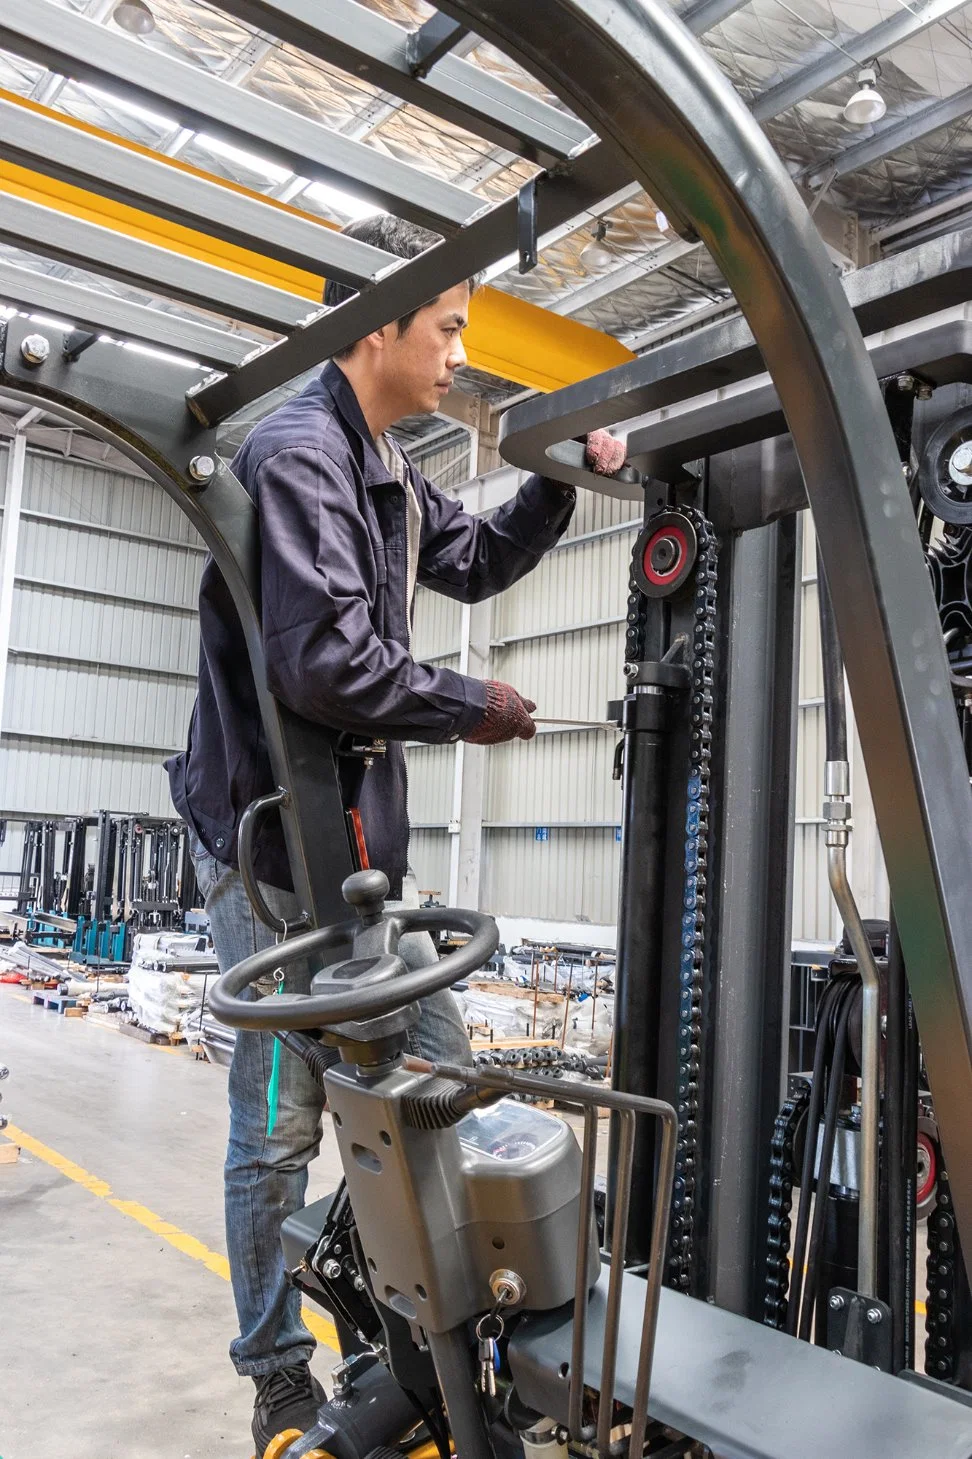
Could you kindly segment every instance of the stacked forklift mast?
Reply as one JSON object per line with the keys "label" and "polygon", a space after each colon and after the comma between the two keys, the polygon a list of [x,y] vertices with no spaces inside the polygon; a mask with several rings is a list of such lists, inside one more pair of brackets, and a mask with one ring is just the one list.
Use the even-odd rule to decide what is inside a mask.
{"label": "stacked forklift mast", "polygon": [[[28,820],[25,824],[22,863],[16,905],[16,915],[27,919],[26,940],[36,945],[71,947],[75,960],[99,964],[128,962],[134,932],[181,930],[186,913],[197,903],[198,895],[185,825],[179,820],[101,811],[94,817]],[[89,829],[94,830],[93,860],[89,860]]]}

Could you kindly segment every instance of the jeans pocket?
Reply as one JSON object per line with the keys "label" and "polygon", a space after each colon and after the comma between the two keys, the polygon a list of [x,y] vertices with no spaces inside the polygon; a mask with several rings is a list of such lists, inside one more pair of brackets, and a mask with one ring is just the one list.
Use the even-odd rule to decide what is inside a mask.
{"label": "jeans pocket", "polygon": [[194,832],[189,832],[189,849],[195,872],[197,884],[205,902],[209,898],[219,879],[219,862],[205,847]]}

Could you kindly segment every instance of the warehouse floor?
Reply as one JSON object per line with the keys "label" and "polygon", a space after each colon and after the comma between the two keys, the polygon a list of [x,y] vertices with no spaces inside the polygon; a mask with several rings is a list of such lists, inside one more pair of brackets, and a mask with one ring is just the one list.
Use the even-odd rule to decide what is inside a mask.
{"label": "warehouse floor", "polygon": [[[37,1459],[41,1453],[81,1459],[249,1459],[253,1382],[237,1378],[226,1352],[237,1327],[225,1260],[221,1175],[227,1128],[226,1071],[164,1047],[147,1045],[111,1030],[34,1007],[25,993],[0,984],[0,1062],[10,1067],[1,1106],[23,1151],[17,1164],[0,1164],[0,1321],[4,1400],[0,1406],[1,1459]],[[321,1158],[312,1166],[309,1199],[333,1188],[339,1160],[327,1120]],[[322,1343],[313,1364],[321,1377],[336,1355]],[[332,1336],[321,1316],[321,1335]]]}

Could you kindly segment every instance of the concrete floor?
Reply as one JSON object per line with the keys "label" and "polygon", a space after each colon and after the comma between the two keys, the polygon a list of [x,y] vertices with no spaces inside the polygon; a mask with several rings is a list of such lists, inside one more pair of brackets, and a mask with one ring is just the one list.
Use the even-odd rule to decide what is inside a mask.
{"label": "concrete floor", "polygon": [[[42,1149],[25,1147],[17,1164],[0,1165],[0,1361],[3,1377],[0,1425],[1,1459],[38,1459],[42,1453],[81,1459],[249,1459],[253,1385],[236,1376],[226,1350],[237,1329],[231,1290],[225,1278],[221,1172],[227,1131],[226,1071],[179,1051],[147,1045],[106,1028],[34,1007],[23,992],[0,984],[0,1059],[11,1071],[2,1087],[4,1115]],[[340,1167],[328,1120],[322,1154],[312,1167],[309,1200],[334,1188]],[[336,1359],[323,1345],[313,1363],[322,1378]],[[75,1165],[58,1168],[57,1155]]]}

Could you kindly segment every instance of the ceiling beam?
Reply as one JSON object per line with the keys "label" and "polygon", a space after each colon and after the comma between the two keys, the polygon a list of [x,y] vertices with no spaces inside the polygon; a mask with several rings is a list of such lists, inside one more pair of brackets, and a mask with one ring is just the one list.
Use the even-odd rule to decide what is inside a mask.
{"label": "ceiling beam", "polygon": [[830,176],[832,180],[854,172],[884,158],[956,121],[960,120],[972,113],[972,86],[968,86],[949,97],[918,110],[903,119],[875,130],[871,137],[831,157],[827,162],[808,169],[802,178],[810,187],[818,187]]}
{"label": "ceiling beam", "polygon": [[664,268],[688,254],[696,251],[701,245],[677,239],[635,261],[623,264],[609,273],[573,291],[549,307],[550,311],[561,315],[572,316],[589,306]]}
{"label": "ceiling beam", "polygon": [[680,18],[697,37],[718,25],[749,3],[749,0],[697,0],[682,12]]}
{"label": "ceiling beam", "polygon": [[301,324],[315,309],[309,300],[272,286],[46,206],[6,192],[0,206],[0,240],[60,262],[84,268],[156,294],[163,294],[281,334]]}
{"label": "ceiling beam", "polygon": [[253,150],[313,180],[335,186],[438,232],[450,233],[468,222],[484,208],[483,200],[251,92],[228,86],[201,68],[163,54],[123,34],[105,28],[48,0],[5,0],[0,11],[0,46],[75,79],[99,85],[144,104],[148,100],[175,114],[182,123],[206,131],[234,145]]}
{"label": "ceiling beam", "polygon": [[757,97],[751,108],[755,119],[762,123],[790,109],[867,62],[904,43],[965,6],[968,0],[930,0],[919,10],[901,9],[871,28],[844,41],[841,49],[831,48],[817,61],[801,68]]}
{"label": "ceiling beam", "polygon": [[416,35],[353,0],[224,0],[219,8],[240,21],[270,33],[374,86],[518,154],[546,164],[566,157],[591,134],[589,127],[541,99],[515,87],[452,54],[444,55],[424,77],[415,73],[409,58],[409,38]]}
{"label": "ceiling beam", "polygon": [[262,343],[244,335],[221,331],[210,325],[181,317],[74,282],[43,273],[0,259],[0,297],[24,310],[52,316],[93,331],[171,351],[225,369],[235,368]]}
{"label": "ceiling beam", "polygon": [[89,189],[122,204],[140,208],[185,227],[201,230],[250,251],[256,243],[261,252],[308,271],[357,287],[374,282],[383,270],[398,263],[398,259],[305,216],[226,186],[161,158],[108,139],[15,99],[0,97],[0,158],[44,173],[72,185]]}

